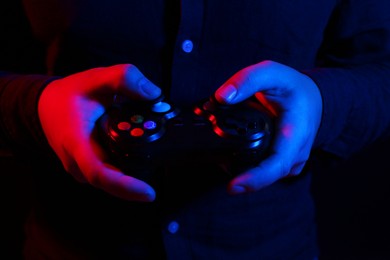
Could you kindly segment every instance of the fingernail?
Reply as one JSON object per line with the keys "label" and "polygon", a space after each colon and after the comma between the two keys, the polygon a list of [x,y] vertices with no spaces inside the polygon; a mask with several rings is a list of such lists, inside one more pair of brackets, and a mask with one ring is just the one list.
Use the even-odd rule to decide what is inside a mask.
{"label": "fingernail", "polygon": [[226,85],[216,91],[216,96],[227,102],[229,102],[233,100],[237,93],[237,90],[235,86],[230,84],[228,85]]}
{"label": "fingernail", "polygon": [[151,202],[155,200],[156,196],[155,191],[151,188],[150,188],[146,190],[144,196],[145,201]]}
{"label": "fingernail", "polygon": [[145,78],[141,78],[138,83],[142,92],[148,96],[153,97],[159,96],[161,91],[159,91],[161,90],[157,87],[147,79]]}
{"label": "fingernail", "polygon": [[240,194],[245,192],[246,190],[243,186],[239,186],[235,185],[236,186],[232,186],[230,190],[230,193],[235,194]]}

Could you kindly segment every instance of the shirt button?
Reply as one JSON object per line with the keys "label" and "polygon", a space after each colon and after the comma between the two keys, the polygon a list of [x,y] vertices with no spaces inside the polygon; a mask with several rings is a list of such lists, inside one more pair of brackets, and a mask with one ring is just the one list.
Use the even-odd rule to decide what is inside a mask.
{"label": "shirt button", "polygon": [[188,53],[192,52],[193,48],[193,42],[190,40],[185,40],[184,42],[183,40],[182,46],[182,50],[187,53]]}
{"label": "shirt button", "polygon": [[179,226],[178,222],[174,221],[173,221],[169,223],[167,228],[168,230],[171,234],[175,234],[179,229]]}

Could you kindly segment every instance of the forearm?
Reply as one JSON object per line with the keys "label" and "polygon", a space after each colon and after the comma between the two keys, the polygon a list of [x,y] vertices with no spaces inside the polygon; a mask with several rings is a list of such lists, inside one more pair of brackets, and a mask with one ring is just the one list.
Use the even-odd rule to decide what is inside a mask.
{"label": "forearm", "polygon": [[320,89],[323,99],[323,109],[322,122],[314,146],[340,156],[345,157],[360,150],[363,147],[383,138],[390,137],[390,61],[384,61],[376,64],[361,65],[349,68],[323,68],[307,71],[306,72],[316,83]]}

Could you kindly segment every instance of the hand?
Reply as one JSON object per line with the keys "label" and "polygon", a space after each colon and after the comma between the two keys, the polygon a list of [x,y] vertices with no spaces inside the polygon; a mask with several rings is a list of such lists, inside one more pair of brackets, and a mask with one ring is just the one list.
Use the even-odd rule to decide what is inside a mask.
{"label": "hand", "polygon": [[61,161],[66,171],[82,182],[86,182],[111,194],[127,200],[146,201],[153,201],[155,197],[155,192],[152,187],[142,181],[124,174],[106,161],[105,153],[92,135],[96,120],[104,113],[106,107],[112,103],[116,93],[134,99],[152,99],[157,97],[161,94],[161,90],[142,75],[140,71],[133,65],[124,64],[109,67],[92,69],[53,81],[45,88],[41,95],[38,106],[39,117],[45,134],[49,143]]}
{"label": "hand", "polygon": [[232,180],[229,185],[229,191],[234,194],[255,191],[260,189],[280,179],[290,175],[298,175],[302,170],[308,158],[321,121],[322,111],[322,97],[316,84],[307,76],[287,66],[271,61],[264,61],[245,68],[234,75],[216,91],[215,96],[219,102],[229,104],[236,103],[256,94],[259,100],[275,114],[277,118],[276,135],[271,150],[271,155],[260,163],[257,167],[251,169],[241,174]]}

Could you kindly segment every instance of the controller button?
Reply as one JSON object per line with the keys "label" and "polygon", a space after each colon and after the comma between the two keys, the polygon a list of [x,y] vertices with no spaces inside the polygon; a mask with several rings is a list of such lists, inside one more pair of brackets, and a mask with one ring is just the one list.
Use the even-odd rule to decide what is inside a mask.
{"label": "controller button", "polygon": [[132,123],[142,123],[144,119],[144,117],[140,115],[133,115],[130,120],[131,120]]}
{"label": "controller button", "polygon": [[168,103],[164,102],[158,102],[152,106],[152,110],[153,112],[162,113],[169,111],[171,108],[171,107]]}
{"label": "controller button", "polygon": [[251,129],[257,129],[258,127],[258,126],[257,122],[249,122],[248,124],[248,128]]}
{"label": "controller button", "polygon": [[157,127],[157,123],[153,121],[146,121],[143,126],[144,126],[145,129],[150,130],[155,129]]}
{"label": "controller button", "polygon": [[117,128],[120,130],[125,131],[129,130],[131,128],[131,124],[127,122],[123,121],[121,123],[120,121],[117,125]]}
{"label": "controller button", "polygon": [[143,130],[140,128],[135,128],[130,131],[131,136],[136,137],[140,137],[144,134],[144,130]]}

